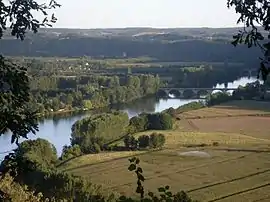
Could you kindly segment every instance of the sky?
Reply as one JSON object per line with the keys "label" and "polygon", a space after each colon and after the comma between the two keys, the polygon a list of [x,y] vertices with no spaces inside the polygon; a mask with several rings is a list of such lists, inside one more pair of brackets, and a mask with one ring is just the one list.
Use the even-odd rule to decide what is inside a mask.
{"label": "sky", "polygon": [[226,4],[227,0],[56,0],[63,6],[55,11],[58,21],[53,27],[64,28],[80,28],[84,29],[95,28],[112,28],[135,27],[154,27],[158,28],[193,27],[236,27],[237,15],[233,9],[228,9]]}

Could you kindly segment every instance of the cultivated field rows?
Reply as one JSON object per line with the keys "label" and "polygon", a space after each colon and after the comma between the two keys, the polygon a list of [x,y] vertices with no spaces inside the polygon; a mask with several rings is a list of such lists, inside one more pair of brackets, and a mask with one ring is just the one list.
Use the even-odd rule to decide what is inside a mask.
{"label": "cultivated field rows", "polygon": [[[140,158],[146,180],[144,184],[146,189],[153,191],[162,186],[169,185],[174,192],[184,190],[188,192],[193,198],[202,201],[240,202],[259,201],[270,201],[270,117],[248,116],[241,116],[244,114],[269,113],[260,111],[258,107],[252,110],[243,109],[239,110],[235,109],[229,109],[224,106],[220,106],[215,108],[206,108],[181,114],[182,119],[176,122],[174,130],[168,131],[158,131],[166,134],[166,143],[163,150],[159,151],[125,152],[104,153],[93,155],[82,156],[67,163],[62,169],[74,174],[83,176],[89,178],[94,183],[103,185],[104,190],[112,190],[132,196],[135,196],[136,180],[135,175],[127,170],[129,164],[128,158],[134,155]],[[235,114],[237,117],[229,117],[190,119],[192,113],[200,116],[215,114]],[[182,156],[182,152],[195,151],[205,152],[211,157],[193,156]],[[146,134],[150,134],[154,131],[149,131],[137,134],[136,137]],[[219,145],[213,146],[214,141]],[[248,106],[252,103],[244,103]],[[232,106],[236,107],[238,102]],[[260,107],[265,107],[264,103]],[[120,140],[119,144],[124,144]]]}

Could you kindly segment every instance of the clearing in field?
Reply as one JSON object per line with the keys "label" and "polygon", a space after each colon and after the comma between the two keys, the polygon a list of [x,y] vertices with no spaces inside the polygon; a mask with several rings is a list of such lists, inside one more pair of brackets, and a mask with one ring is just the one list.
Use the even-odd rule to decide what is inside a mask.
{"label": "clearing in field", "polygon": [[[270,104],[262,103],[255,105],[254,102],[244,102],[245,105],[240,102],[231,102],[233,103],[211,108],[207,108],[185,113],[178,115],[181,119],[176,122],[174,130],[168,131],[157,131],[166,135],[166,143],[163,150],[159,151],[137,152],[116,152],[105,154],[88,155],[72,160],[60,167],[61,170],[88,178],[94,183],[103,185],[105,191],[112,190],[130,196],[135,196],[136,180],[135,175],[127,170],[129,164],[128,158],[134,155],[140,158],[142,167],[146,178],[145,187],[148,191],[154,191],[161,186],[169,185],[174,192],[185,190],[195,199],[202,201],[240,202],[263,201],[270,201],[270,117],[264,116],[270,113]],[[144,134],[150,134],[154,131],[148,131],[134,135],[137,137]],[[194,118],[195,115],[201,118]],[[121,141],[117,144],[124,144]]]}

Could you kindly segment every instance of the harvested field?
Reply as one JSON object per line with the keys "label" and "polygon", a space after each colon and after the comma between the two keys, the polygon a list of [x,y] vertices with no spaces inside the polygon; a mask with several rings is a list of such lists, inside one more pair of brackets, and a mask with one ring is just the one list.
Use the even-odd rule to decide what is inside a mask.
{"label": "harvested field", "polygon": [[[181,147],[189,145],[200,145],[204,144],[207,145],[211,145],[215,142],[217,142],[221,145],[228,146],[239,146],[243,147],[244,146],[246,147],[254,145],[270,145],[270,140],[268,139],[263,139],[245,135],[242,135],[237,133],[215,132],[185,132],[171,131],[167,131],[165,132],[161,132],[166,135],[166,140],[165,147],[168,149],[172,149]],[[154,131],[149,131],[147,132],[139,133],[134,137],[138,137],[142,135],[149,135]],[[157,131],[155,132],[159,132],[161,131]]]}
{"label": "harvested field", "polygon": [[[270,153],[265,152],[257,153],[254,152],[236,151],[229,152],[224,150],[214,150],[208,147],[204,150],[211,154],[211,158],[190,157],[186,156],[179,156],[177,152],[190,151],[184,148],[180,149],[158,151],[137,155],[141,160],[141,165],[144,170],[144,174],[146,178],[145,185],[147,189],[152,191],[161,186],[169,184],[174,192],[182,189],[188,191],[193,198],[203,201],[208,201],[222,197],[240,191],[262,185],[270,181]],[[105,189],[111,189],[118,192],[133,196],[136,184],[135,176],[127,170],[129,163],[127,158],[123,158],[103,162],[86,166],[78,166],[68,170],[69,172],[89,178],[95,183],[103,185]],[[232,196],[235,198],[239,194]],[[243,194],[250,194],[248,192]],[[258,197],[259,195],[253,195]]]}
{"label": "harvested field", "polygon": [[197,128],[200,132],[215,132],[234,133],[236,132],[240,134],[245,135],[251,136],[260,139],[266,139],[270,140],[270,117],[219,117],[221,118],[201,119],[196,119],[190,120]]}
{"label": "harvested field", "polygon": [[270,116],[270,102],[247,101],[246,101],[232,101],[234,102],[229,102],[225,104],[219,105],[214,107],[206,108],[202,108],[202,109],[185,112],[179,115],[180,118],[193,119],[214,118],[222,117],[249,116]]}
{"label": "harvested field", "polygon": [[[263,117],[270,114],[270,103],[265,103],[250,101],[238,101],[215,107],[202,109],[183,113],[179,115],[182,120],[177,120],[174,129],[170,131],[149,131],[136,134],[136,137],[154,132],[164,133],[166,137],[166,143],[163,150],[159,151],[135,152],[115,152],[107,154],[86,155],[70,161],[60,167],[61,170],[88,178],[94,183],[103,185],[105,191],[109,189],[130,196],[135,196],[136,180],[134,174],[128,171],[128,157],[135,155],[140,158],[142,167],[146,178],[145,185],[146,190],[150,191],[154,191],[161,186],[170,185],[173,192],[184,190],[188,192],[193,198],[202,201],[212,202],[216,201],[223,202],[266,202],[270,201],[270,117]],[[113,143],[121,145],[123,141]]]}

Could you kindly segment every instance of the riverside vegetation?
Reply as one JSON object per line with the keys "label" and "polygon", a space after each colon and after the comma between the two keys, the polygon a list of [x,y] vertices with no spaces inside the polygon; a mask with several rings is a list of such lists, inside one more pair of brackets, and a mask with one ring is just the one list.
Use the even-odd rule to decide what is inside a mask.
{"label": "riverside vegetation", "polygon": [[[135,172],[137,179],[136,192],[140,194],[140,201],[192,201],[186,193],[202,200],[213,201],[228,200],[238,201],[240,195],[241,199],[263,201],[269,200],[269,163],[269,137],[263,135],[262,131],[267,129],[269,121],[268,117],[255,117],[259,114],[268,115],[262,109],[248,110],[254,117],[244,117],[252,127],[237,134],[243,126],[237,119],[233,120],[235,129],[234,134],[225,127],[221,133],[219,129],[213,133],[204,131],[209,129],[209,120],[203,120],[201,113],[207,113],[216,112],[225,119],[224,123],[231,119],[229,106],[237,108],[236,118],[241,106],[252,106],[240,100],[240,104],[230,103],[216,107],[207,107],[193,111],[200,119],[189,119],[187,109],[178,109],[185,111],[176,116],[173,129],[163,131],[164,136],[156,134],[155,131],[143,131],[133,135],[136,141],[142,140],[143,146],[162,146],[165,136],[165,143],[162,151],[134,151],[140,158],[129,158],[130,164],[128,169]],[[0,70],[1,97],[0,129],[1,135],[9,129],[12,133],[12,143],[16,142],[19,146],[14,152],[9,154],[1,164],[0,198],[4,201],[20,200],[32,201],[137,201],[128,197],[129,179],[121,170],[123,165],[120,161],[128,159],[112,159],[118,165],[112,169],[109,165],[112,161],[103,161],[102,167],[88,167],[87,157],[93,165],[92,157],[99,154],[90,154],[60,163],[56,155],[55,148],[48,141],[40,139],[30,140],[18,144],[19,137],[26,137],[29,132],[35,132],[38,128],[36,122],[37,117],[29,104],[31,100],[26,69],[1,57]],[[33,1],[14,1],[1,3],[1,37],[5,34],[7,22],[11,20],[11,35],[24,40],[25,32],[29,29],[36,33],[41,26],[46,26],[56,21],[54,15],[49,20],[46,10],[61,6],[54,1],[47,5],[40,5]],[[263,31],[269,32],[269,16],[264,14],[269,10],[268,1],[241,2],[228,0],[228,7],[236,5],[236,11],[241,13],[240,21],[244,21],[246,27],[252,28],[250,33],[241,33],[235,37],[234,45],[244,41],[249,47],[265,39],[254,25],[253,20],[261,22]],[[105,175],[112,175],[111,189],[123,190],[126,195],[121,197],[115,196],[108,189],[103,190],[98,186],[92,184],[85,176],[91,176],[91,181],[103,180],[100,171],[105,171]],[[187,192],[172,193],[169,186],[159,187],[160,197],[153,192],[149,192],[146,199],[144,182],[147,186],[154,187],[161,183],[168,182],[167,179],[175,179],[169,183],[180,184]],[[195,161],[181,152],[187,148],[204,148],[215,155],[215,158],[203,159],[196,157]],[[170,51],[160,52],[156,42],[148,50],[157,50],[154,55],[164,59],[175,59],[176,55],[172,54],[177,46],[172,43],[167,43],[165,47],[170,47]],[[270,70],[266,66],[269,61],[269,43],[264,43],[264,50],[266,59],[262,61],[261,66],[262,77],[265,81]],[[147,115],[147,129],[156,129],[157,123],[171,126],[157,115],[152,116]],[[42,12],[46,17],[42,23],[33,18],[31,14],[33,10]],[[147,166],[151,169],[150,177],[146,179],[140,164]],[[119,140],[125,142],[128,147],[135,141],[130,136],[124,136],[127,138]],[[268,103],[253,102],[254,106],[262,105],[265,111]],[[254,131],[254,123],[258,127],[262,122],[265,127],[258,131]],[[78,162],[81,158],[85,158],[82,165],[74,167],[74,163]],[[197,61],[203,55],[208,58],[204,53],[209,55],[206,50],[196,56]],[[65,147],[65,149],[75,153],[80,144],[75,148]],[[93,144],[91,138],[85,138],[91,149]],[[188,187],[195,178],[200,180],[195,182],[196,187]],[[217,102],[227,101],[227,97],[222,95]],[[4,44],[13,44],[14,40],[2,40]],[[181,145],[182,149],[178,156],[174,153]],[[241,51],[241,58],[251,58]],[[217,51],[219,46],[214,43],[213,50]],[[187,172],[178,179],[176,175]],[[231,173],[228,180],[228,175],[223,174],[229,171]],[[188,126],[191,132],[184,131]],[[217,103],[212,101],[209,105],[214,105]],[[139,123],[146,118],[139,118]],[[210,120],[211,125],[217,120]],[[223,176],[221,181],[216,176]],[[118,179],[127,181],[119,183]],[[154,145],[155,140],[161,141]],[[86,166],[87,171],[81,172]],[[198,51],[204,48],[198,46]],[[239,56],[233,52],[233,56]],[[213,126],[210,130],[216,130]],[[191,173],[197,169],[197,173]],[[29,191],[24,185],[28,185]],[[213,140],[219,142],[214,144]],[[173,118],[163,112],[168,117]],[[162,129],[159,124],[158,129]],[[150,179],[155,179],[154,183]],[[219,59],[219,55],[215,60]],[[214,164],[214,168],[210,166]]]}
{"label": "riverside vegetation", "polygon": [[[169,109],[161,113],[151,114],[143,113],[133,118],[129,119],[126,113],[116,111],[94,115],[76,122],[72,128],[71,146],[64,146],[62,155],[58,160],[54,146],[46,140],[41,139],[24,141],[13,154],[8,155],[2,163],[1,166],[3,172],[10,170],[14,171],[5,176],[6,183],[10,183],[19,182],[27,185],[31,190],[33,189],[43,194],[38,196],[43,201],[46,197],[56,201],[75,199],[79,201],[137,201],[126,196],[119,197],[117,193],[106,191],[100,186],[90,183],[88,179],[79,178],[76,173],[62,172],[70,167],[69,163],[88,154],[95,155],[116,151],[121,152],[129,151],[136,152],[140,156],[144,153],[149,151],[158,152],[165,146],[164,152],[167,152],[167,147],[172,143],[167,133],[176,130],[180,121],[180,127],[182,124],[183,118],[178,119],[179,115],[192,111],[200,109],[207,108],[207,102],[210,107],[213,103],[212,96],[208,98],[206,103],[200,102],[193,102],[186,105],[182,106],[175,110]],[[152,191],[147,195],[154,201],[166,200],[171,201],[192,201],[184,191],[173,194],[169,190],[169,186],[158,188],[160,195],[158,198]],[[136,192],[144,198],[144,189],[142,184],[145,179],[142,174],[142,170],[133,164],[128,169],[136,172],[138,179]],[[3,185],[2,185],[6,192],[16,197],[17,192],[12,192]],[[31,197],[31,193],[24,188],[20,188],[25,195]],[[193,147],[201,145],[207,146],[209,144],[193,144],[186,144]],[[136,165],[140,162],[132,157],[131,163],[137,162]],[[218,146],[220,142],[217,136],[217,141],[212,144]],[[217,93],[213,99],[217,100],[221,94]],[[228,101],[229,100],[220,99],[219,103]],[[126,156],[136,155],[136,153],[131,153]],[[159,133],[162,129],[165,133]],[[49,186],[52,184],[56,185],[53,187]],[[172,124],[175,123],[175,128]],[[36,176],[34,178],[29,176]],[[150,199],[143,199],[147,201]]]}

